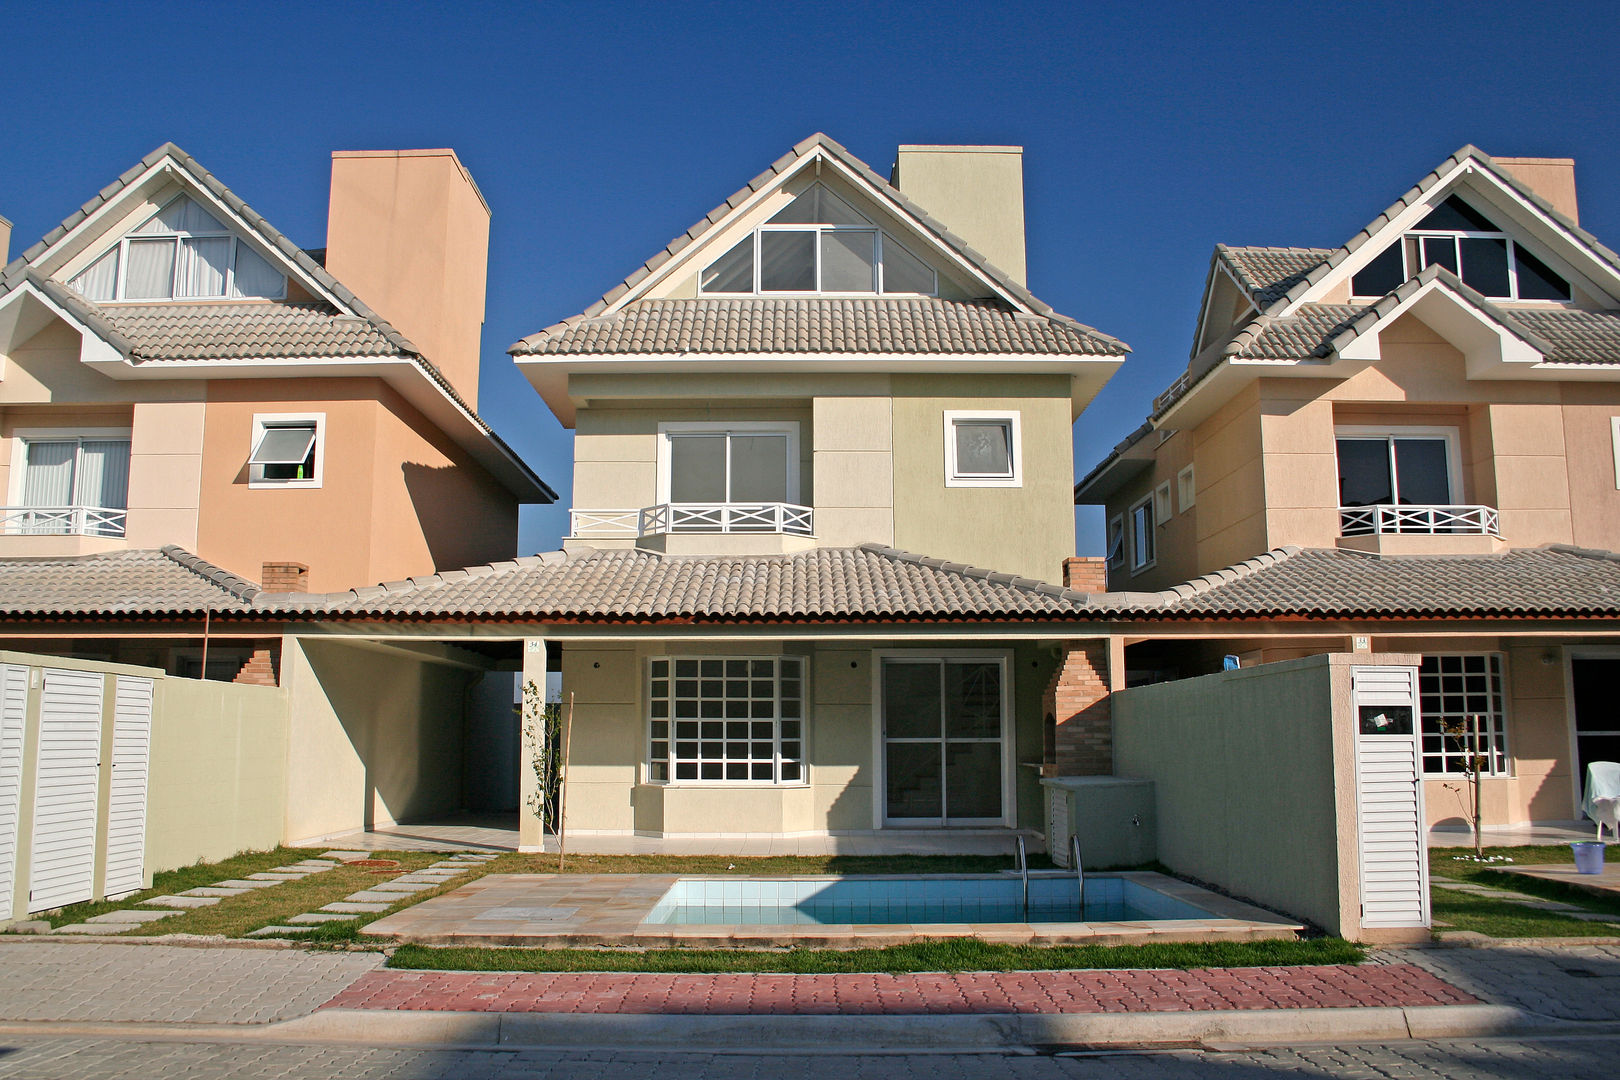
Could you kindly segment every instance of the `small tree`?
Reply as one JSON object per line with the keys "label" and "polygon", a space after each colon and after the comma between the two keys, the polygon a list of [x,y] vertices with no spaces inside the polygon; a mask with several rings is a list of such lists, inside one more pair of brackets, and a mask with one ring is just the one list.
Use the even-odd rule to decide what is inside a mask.
{"label": "small tree", "polygon": [[1442,721],[1441,728],[1444,737],[1454,749],[1462,753],[1463,774],[1471,789],[1472,801],[1472,827],[1476,860],[1483,861],[1481,779],[1487,765],[1487,758],[1481,743],[1481,717],[1476,714],[1464,719],[1449,719]]}
{"label": "small tree", "polygon": [[561,705],[559,701],[546,701],[543,690],[531,679],[522,686],[522,735],[526,744],[533,747],[532,767],[535,775],[535,788],[528,801],[528,807],[541,821],[543,834],[548,827],[556,837],[561,827],[560,813],[563,758]]}

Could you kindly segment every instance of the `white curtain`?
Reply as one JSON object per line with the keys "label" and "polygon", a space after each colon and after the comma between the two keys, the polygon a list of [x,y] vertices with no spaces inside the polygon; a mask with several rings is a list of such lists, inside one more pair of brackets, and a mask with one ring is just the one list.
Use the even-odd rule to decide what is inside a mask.
{"label": "white curtain", "polygon": [[109,301],[114,299],[118,267],[119,249],[114,247],[73,279],[72,285],[91,301]]}
{"label": "white curtain", "polygon": [[175,296],[180,297],[220,297],[225,295],[225,279],[231,253],[232,241],[229,237],[211,238],[188,238],[180,240],[180,265]]}
{"label": "white curtain", "polygon": [[112,509],[127,509],[128,480],[130,457],[130,442],[126,440],[86,440],[81,445],[81,458],[75,493],[75,504]]}
{"label": "white curtain", "polygon": [[279,298],[285,294],[285,278],[245,243],[238,241],[236,247],[236,256],[233,295],[243,297],[266,298]]}
{"label": "white curtain", "polygon": [[171,239],[133,240],[129,243],[129,263],[126,274],[125,295],[126,299],[155,299],[172,297],[173,291],[175,241]]}
{"label": "white curtain", "polygon": [[56,441],[28,440],[27,445],[25,470],[22,497],[24,505],[30,507],[64,507],[72,505],[76,441]]}

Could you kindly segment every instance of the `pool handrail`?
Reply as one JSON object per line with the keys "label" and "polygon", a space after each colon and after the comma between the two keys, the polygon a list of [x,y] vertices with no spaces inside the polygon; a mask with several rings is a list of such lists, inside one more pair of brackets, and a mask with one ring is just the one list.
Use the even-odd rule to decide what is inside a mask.
{"label": "pool handrail", "polygon": [[1072,866],[1077,879],[1077,903],[1079,915],[1079,921],[1085,921],[1085,912],[1084,901],[1085,883],[1081,857],[1080,845],[1077,834],[1070,834],[1070,854]]}
{"label": "pool handrail", "polygon": [[1023,835],[1015,835],[1015,854],[1017,865],[1022,881],[1022,906],[1025,923],[1029,921],[1029,873],[1025,841]]}

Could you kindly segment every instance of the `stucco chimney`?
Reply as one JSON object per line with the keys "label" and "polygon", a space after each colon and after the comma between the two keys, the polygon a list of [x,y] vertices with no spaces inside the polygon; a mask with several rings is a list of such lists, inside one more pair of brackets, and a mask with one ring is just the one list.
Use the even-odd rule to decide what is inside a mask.
{"label": "stucco chimney", "polygon": [[1561,213],[1578,223],[1578,215],[1573,158],[1492,157],[1494,163]]}
{"label": "stucco chimney", "polygon": [[901,145],[890,179],[897,188],[1017,283],[1026,284],[1022,146]]}
{"label": "stucco chimney", "polygon": [[325,268],[411,341],[476,409],[481,331],[484,318],[490,212],[473,179],[451,149],[342,151],[333,153]]}

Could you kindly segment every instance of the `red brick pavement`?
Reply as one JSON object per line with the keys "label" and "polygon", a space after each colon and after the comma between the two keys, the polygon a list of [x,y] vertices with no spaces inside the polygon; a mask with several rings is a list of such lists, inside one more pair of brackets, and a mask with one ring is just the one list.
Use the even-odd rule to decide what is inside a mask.
{"label": "red brick pavement", "polygon": [[1477,1003],[1476,999],[1412,965],[1395,964],[1168,970],[1118,970],[935,974],[817,974],[483,973],[381,970],[367,973],[322,1008],[503,1012],[662,1014],[925,1014],[1094,1013],[1333,1007],[1399,1007]]}

